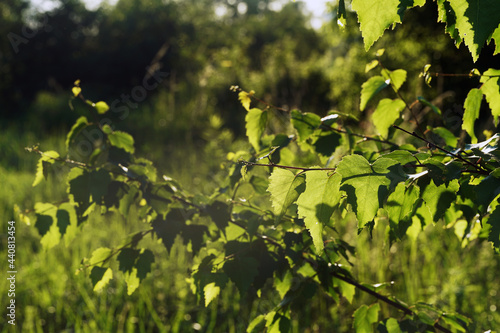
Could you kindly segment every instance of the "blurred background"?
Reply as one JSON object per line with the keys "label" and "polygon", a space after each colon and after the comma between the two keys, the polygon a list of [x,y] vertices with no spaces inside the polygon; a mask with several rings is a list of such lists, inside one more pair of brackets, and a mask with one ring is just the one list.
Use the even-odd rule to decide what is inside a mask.
{"label": "blurred background", "polygon": [[[76,80],[80,80],[83,96],[93,101],[104,101],[112,107],[108,114],[115,128],[134,135],[137,155],[152,159],[160,172],[178,180],[188,189],[209,194],[226,175],[220,167],[228,152],[246,148],[244,122],[245,112],[231,86],[236,85],[277,106],[325,115],[332,110],[354,115],[364,122],[371,110],[359,113],[360,85],[369,78],[364,66],[373,59],[377,49],[386,48],[382,61],[388,69],[404,68],[409,72],[405,92],[410,100],[422,96],[438,105],[446,116],[450,130],[460,133],[460,124],[453,123],[457,115],[461,117],[465,94],[479,83],[465,78],[437,79],[429,89],[418,76],[424,65],[431,64],[434,72],[462,73],[500,66],[499,59],[488,46],[474,65],[466,48],[457,48],[444,32],[444,25],[437,23],[437,11],[434,1],[411,11],[404,18],[404,24],[386,33],[369,52],[365,52],[355,15],[348,10],[347,27],[342,31],[336,24],[335,1],[209,0],[125,0],[102,2],[73,0],[55,1],[3,0],[0,4],[0,182],[0,214],[2,229],[6,230],[5,222],[16,218],[14,208],[31,209],[35,202],[56,202],[65,196],[64,175],[52,174],[44,184],[31,188],[38,156],[26,152],[24,148],[38,144],[42,150],[55,150],[64,155],[65,135],[77,118],[86,113],[77,101],[70,109],[71,89]],[[133,222],[93,217],[69,248],[62,244],[48,251],[41,250],[38,233],[33,226],[18,223],[18,264],[20,268],[16,297],[19,311],[17,321],[23,332],[213,332],[242,332],[251,318],[272,308],[277,295],[265,295],[259,302],[248,303],[229,290],[207,308],[197,303],[186,282],[190,254],[178,241],[168,259],[155,263],[155,270],[132,296],[127,296],[125,283],[117,277],[104,292],[95,293],[86,274],[74,275],[81,259],[99,246],[113,246],[127,234],[142,229]],[[361,281],[374,282],[396,280],[400,282],[391,291],[409,302],[424,301],[460,312],[476,320],[474,332],[500,326],[497,298],[499,261],[487,244],[470,245],[465,250],[453,231],[433,228],[414,240],[383,248],[384,232],[371,240],[363,235],[348,240],[358,246],[357,273]],[[293,328],[295,332],[324,332],[334,327],[348,333],[353,324],[349,314],[355,306],[333,307],[326,300],[318,299],[307,307],[309,316],[294,319]],[[9,330],[2,315],[0,321],[3,333]],[[8,285],[3,279],[0,285],[3,294]],[[481,121],[486,124],[491,120],[485,115]],[[157,246],[158,254],[166,251]]]}

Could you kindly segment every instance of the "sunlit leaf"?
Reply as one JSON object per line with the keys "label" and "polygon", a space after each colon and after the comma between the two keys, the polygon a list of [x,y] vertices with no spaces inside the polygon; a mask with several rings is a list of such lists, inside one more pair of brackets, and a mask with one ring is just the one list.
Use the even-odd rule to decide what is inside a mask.
{"label": "sunlit leaf", "polygon": [[468,48],[474,61],[478,60],[479,54],[485,43],[497,28],[499,24],[500,10],[500,2],[496,0],[454,0],[449,2],[454,12],[456,19],[456,27]]}
{"label": "sunlit leaf", "polygon": [[134,141],[133,137],[129,134],[121,131],[115,131],[112,133],[107,135],[110,142],[110,144],[118,148],[120,148],[124,150],[129,153],[133,154],[134,152]]}
{"label": "sunlit leaf", "polygon": [[373,324],[378,321],[378,312],[380,311],[380,307],[378,303],[376,303],[370,306],[363,305],[355,311],[353,316],[354,320],[353,326],[355,329],[356,333],[369,333],[373,332]]}
{"label": "sunlit leaf", "polygon": [[272,206],[273,206],[277,222],[285,214],[289,206],[296,201],[299,196],[305,189],[305,175],[303,174],[294,175],[291,171],[279,168],[275,168],[275,169],[269,178],[270,181],[268,190],[271,194]]}
{"label": "sunlit leaf", "polygon": [[352,0],[352,9],[356,11],[358,16],[358,20],[360,24],[360,28],[364,42],[365,50],[368,50],[373,44],[376,41],[382,36],[385,30],[395,23],[401,22],[401,17],[398,12],[399,0]]}
{"label": "sunlit leaf", "polygon": [[346,191],[348,201],[353,207],[358,219],[360,227],[373,220],[378,210],[381,206],[387,194],[388,186],[393,182],[398,182],[403,180],[404,176],[398,167],[399,163],[394,160],[386,158],[379,158],[372,165],[363,157],[359,155],[351,155],[343,158],[337,168],[337,172],[342,175],[342,189]]}
{"label": "sunlit leaf", "polygon": [[390,80],[390,83],[395,90],[396,91],[398,91],[405,81],[406,81],[407,73],[406,71],[402,69],[398,69],[393,71],[390,71],[385,69],[381,71],[383,78]]}
{"label": "sunlit leaf", "polygon": [[472,143],[477,143],[477,138],[474,132],[474,126],[475,120],[479,117],[479,113],[482,99],[483,98],[483,94],[481,90],[475,88],[470,90],[465,101],[464,106],[465,112],[464,112],[462,128],[470,135],[472,139]]}
{"label": "sunlit leaf", "polygon": [[253,90],[248,93],[244,91],[239,92],[238,97],[243,107],[248,111],[250,110],[251,96],[255,93]]}
{"label": "sunlit leaf", "polygon": [[330,176],[325,172],[321,171],[306,173],[306,180],[305,191],[302,193],[297,201],[298,209],[298,215],[304,218],[304,222],[311,235],[317,253],[321,254],[324,248],[322,231],[324,225],[328,223],[335,207],[338,203],[340,199],[340,182],[342,177],[338,174],[334,174]]}
{"label": "sunlit leaf", "polygon": [[76,97],[80,94],[82,89],[79,87],[76,86],[72,88],[72,92],[75,97]]}
{"label": "sunlit leaf", "polygon": [[59,154],[55,151],[45,151],[38,161],[37,166],[37,170],[36,172],[34,181],[32,185],[34,187],[39,184],[42,180],[46,178],[47,170],[48,169],[46,169],[49,165],[54,163],[55,159],[59,158]]}
{"label": "sunlit leaf", "polygon": [[[482,74],[485,75],[481,77],[480,82],[483,83],[480,89],[484,94],[489,105],[496,124],[498,124],[498,117],[500,117],[500,70],[494,69],[489,69]],[[500,44],[500,39],[497,40],[497,45]]]}
{"label": "sunlit leaf", "polygon": [[406,104],[402,100],[398,99],[393,100],[389,99],[382,99],[379,103],[375,111],[372,116],[373,122],[379,133],[382,137],[386,138],[388,137],[389,129],[400,116],[401,112],[405,109]]}
{"label": "sunlit leaf", "polygon": [[257,108],[249,109],[245,118],[246,124],[246,133],[250,143],[254,148],[256,152],[260,151],[260,141],[263,134],[266,128],[267,120],[267,115],[268,117],[267,111],[263,111]]}
{"label": "sunlit leaf", "polygon": [[84,127],[88,126],[88,121],[86,117],[82,116],[78,118],[68,133],[66,137],[66,149],[70,150],[69,149],[70,145],[72,142]]}
{"label": "sunlit leaf", "polygon": [[99,114],[105,114],[109,109],[109,107],[106,102],[100,101],[96,103],[95,104],[94,106],[96,110]]}

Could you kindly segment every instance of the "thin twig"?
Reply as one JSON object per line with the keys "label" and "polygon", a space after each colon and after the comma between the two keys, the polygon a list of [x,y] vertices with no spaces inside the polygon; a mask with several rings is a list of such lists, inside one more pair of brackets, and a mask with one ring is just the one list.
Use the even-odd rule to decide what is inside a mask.
{"label": "thin twig", "polygon": [[410,132],[396,125],[393,125],[393,127],[398,129],[425,142],[431,147],[434,147],[443,152],[454,157],[459,160],[471,166],[476,169],[478,173],[485,175],[489,175],[489,171],[485,170],[476,164],[473,163],[464,158],[460,155],[447,150],[435,144],[420,136],[416,133],[414,132]]}
{"label": "thin twig", "polygon": [[364,142],[365,141],[373,141],[377,142],[391,145],[395,147],[399,147],[399,145],[387,140],[375,138],[373,137],[361,134],[349,132],[345,130],[336,128],[322,124],[321,124],[319,128],[322,129],[333,131],[362,138]]}
{"label": "thin twig", "polygon": [[333,171],[337,169],[335,168],[317,168],[299,167],[289,166],[276,164],[272,163],[264,164],[257,163],[246,161],[239,161],[242,163],[249,166],[257,166],[272,167],[285,169],[300,170],[303,172],[308,171]]}

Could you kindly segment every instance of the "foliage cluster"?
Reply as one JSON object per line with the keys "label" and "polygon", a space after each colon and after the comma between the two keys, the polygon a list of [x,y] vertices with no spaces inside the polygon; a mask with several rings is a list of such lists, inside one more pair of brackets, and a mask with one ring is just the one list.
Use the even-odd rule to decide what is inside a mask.
{"label": "foliage cluster", "polygon": [[[364,135],[352,124],[358,119],[352,113],[333,111],[324,116],[276,106],[265,101],[254,92],[233,87],[246,113],[245,126],[250,148],[230,153],[223,166],[229,174],[210,195],[191,194],[172,178],[158,173],[152,162],[137,156],[133,136],[115,128],[106,116],[111,111],[107,103],[85,100],[78,80],[73,88],[73,96],[89,108],[87,115],[79,117],[66,137],[66,154],[29,148],[40,155],[33,187],[43,181],[48,171],[61,164],[70,168],[66,180],[68,199],[56,204],[39,202],[35,205],[36,225],[46,249],[56,246],[63,239],[70,243],[91,215],[118,215],[127,220],[132,213],[145,229],[133,233],[118,245],[95,249],[90,257],[83,261],[81,269],[89,272],[94,290],[100,290],[110,283],[115,271],[121,271],[126,282],[129,294],[133,294],[158,260],[153,251],[145,245],[149,236],[162,243],[171,255],[177,240],[188,247],[195,259],[189,282],[199,301],[206,306],[216,301],[225,288],[232,283],[249,302],[269,293],[278,293],[280,301],[254,317],[247,327],[247,332],[258,332],[266,327],[269,332],[289,331],[292,313],[302,313],[304,304],[314,297],[325,297],[331,305],[353,301],[355,294],[364,293],[375,297],[377,303],[360,305],[353,313],[353,328],[358,332],[385,332],[466,331],[474,324],[464,315],[443,311],[431,304],[420,302],[410,305],[395,297],[383,294],[389,283],[365,284],[358,281],[352,271],[354,250],[340,230],[353,223],[358,234],[384,231],[390,245],[406,238],[416,238],[425,227],[441,223],[454,230],[463,246],[476,246],[481,242],[489,242],[497,253],[500,248],[500,211],[497,195],[500,188],[498,134],[486,131],[478,134],[474,126],[482,107],[487,106],[496,125],[500,111],[499,69],[474,70],[464,75],[478,82],[479,88],[470,89],[465,100],[462,127],[465,134],[457,136],[458,128],[448,128],[441,109],[424,96],[416,96],[405,90],[409,73],[403,69],[389,69],[382,59],[384,51],[379,49],[374,60],[366,65],[365,72],[374,74],[361,85],[359,110],[368,114]],[[480,6],[474,1],[437,1],[439,17],[454,40],[467,46],[474,60],[478,59],[483,44],[497,38],[499,5],[493,2]],[[403,14],[414,6],[424,6],[423,0],[415,3],[359,0],[354,2],[366,50],[392,25],[401,22]],[[427,84],[443,75],[426,66],[420,75]],[[338,20],[344,25],[346,14],[344,1],[339,2]],[[20,211],[19,219],[30,218]]]}

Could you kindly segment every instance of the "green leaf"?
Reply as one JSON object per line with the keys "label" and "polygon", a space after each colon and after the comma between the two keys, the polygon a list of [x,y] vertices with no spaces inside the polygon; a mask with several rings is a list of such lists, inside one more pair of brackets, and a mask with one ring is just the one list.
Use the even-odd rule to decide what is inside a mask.
{"label": "green leaf", "polygon": [[450,0],[449,2],[453,10],[456,17],[456,27],[468,48],[475,63],[478,58],[481,50],[486,42],[498,27],[500,14],[500,2],[496,0]]}
{"label": "green leaf", "polygon": [[397,239],[401,239],[405,235],[407,230],[411,224],[413,213],[416,207],[415,206],[419,197],[420,192],[417,186],[406,187],[405,183],[399,183],[394,192],[389,195],[385,208],[388,212],[390,224],[390,239],[391,243]]}
{"label": "green leaf", "polygon": [[124,150],[129,153],[133,154],[135,149],[134,148],[134,141],[133,137],[129,134],[121,131],[115,131],[110,134],[108,134],[108,137],[110,144],[118,148],[120,148]]}
{"label": "green leaf", "polygon": [[64,203],[60,205],[56,214],[57,222],[57,226],[62,237],[64,235],[66,247],[70,245],[76,236],[78,231],[78,222],[77,217],[76,210],[74,205],[70,203]]}
{"label": "green leaf", "polygon": [[382,99],[379,103],[375,111],[372,116],[373,122],[377,130],[381,137],[386,138],[388,137],[389,129],[400,116],[400,114],[405,108],[406,104],[402,100],[398,99],[393,100],[389,99]]}
{"label": "green leaf", "polygon": [[102,266],[106,260],[107,261],[109,259],[112,253],[112,249],[104,247],[101,247],[93,251],[92,255],[89,261],[89,265]]}
{"label": "green leaf", "polygon": [[472,139],[472,143],[477,143],[477,138],[474,132],[474,124],[475,120],[479,117],[480,108],[483,95],[482,90],[474,88],[470,90],[468,94],[464,104],[465,112],[464,112],[462,128],[470,135]]}
{"label": "green leaf", "polygon": [[251,95],[252,97],[255,92],[253,90],[248,93],[244,91],[239,92],[238,97],[243,107],[248,111],[250,111]]}
{"label": "green leaf", "polygon": [[105,114],[109,109],[109,107],[106,102],[100,101],[96,103],[95,104],[94,106],[96,110],[99,114]]}
{"label": "green leaf", "polygon": [[499,54],[500,52],[500,25],[493,33],[489,41],[487,42],[490,43],[491,41],[491,39],[495,39],[495,50],[493,54],[494,55]]}
{"label": "green leaf", "polygon": [[381,156],[383,157],[392,159],[398,162],[402,165],[408,164],[409,163],[413,163],[417,162],[416,158],[408,151],[404,150],[396,150],[392,152]]}
{"label": "green leaf", "polygon": [[203,288],[203,290],[205,297],[205,307],[207,307],[211,302],[213,300],[219,295],[220,291],[220,287],[215,284],[217,283],[213,282],[208,284]]}
{"label": "green leaf", "polygon": [[381,73],[384,78],[390,80],[390,83],[395,91],[397,92],[406,80],[407,75],[406,71],[402,69],[398,69],[393,71],[390,71],[386,69],[383,69]]}
{"label": "green leaf", "polygon": [[188,217],[182,208],[172,208],[167,214],[164,220],[160,214],[152,223],[152,226],[155,233],[162,241],[168,252],[170,252],[176,237],[181,234],[182,228],[185,223],[186,218]]}
{"label": "green leaf", "polygon": [[268,117],[267,111],[263,111],[257,108],[249,109],[245,118],[246,124],[246,134],[248,138],[250,143],[254,148],[256,152],[260,151],[260,140],[265,130],[267,122],[267,115]]}
{"label": "green leaf", "polygon": [[377,302],[369,307],[365,305],[363,305],[355,311],[353,316],[354,320],[353,326],[355,329],[356,333],[369,333],[373,332],[373,324],[378,321],[378,314],[380,307]]}
{"label": "green leaf", "polygon": [[454,12],[448,0],[437,0],[438,10],[438,21],[445,23],[445,32],[449,34],[451,38],[455,41],[455,44],[457,48],[461,45],[462,39],[456,26],[456,17]]}
{"label": "green leaf", "polygon": [[[447,129],[443,127],[436,127],[432,129],[432,133],[436,134],[444,140],[444,144],[451,147],[456,147],[458,144],[458,139],[452,132]],[[437,145],[443,146],[443,144],[439,144]]]}
{"label": "green leaf", "polygon": [[317,129],[321,124],[321,117],[315,114],[311,113],[303,113],[297,110],[291,110],[291,120],[292,124],[297,131],[300,141],[304,141],[310,137],[313,133],[315,129]]}
{"label": "green leaf", "polygon": [[298,209],[298,215],[304,219],[304,222],[311,235],[316,251],[319,255],[323,252],[324,246],[322,233],[324,224],[328,224],[334,208],[338,203],[340,199],[340,183],[342,178],[340,174],[334,174],[330,176],[325,172],[321,171],[311,171],[306,174],[306,180],[305,191],[302,193],[297,201]]}
{"label": "green leaf", "polygon": [[255,191],[260,194],[265,194],[267,191],[269,184],[268,180],[262,177],[257,177],[259,176],[252,175],[252,176],[249,181]]}
{"label": "green leaf", "polygon": [[151,266],[153,262],[154,264],[155,258],[153,252],[147,249],[143,249],[140,254],[136,262],[137,274],[137,275],[141,281],[142,280],[147,276],[147,274],[151,272]]}
{"label": "green leaf", "polygon": [[336,149],[340,144],[342,138],[341,135],[335,132],[327,134],[319,134],[313,144],[316,152],[324,156],[330,157],[334,153]]}
{"label": "green leaf", "polygon": [[267,329],[266,332],[269,333],[287,333],[290,329],[290,319],[285,316],[284,316],[279,313],[273,312],[266,314],[266,325]]}
{"label": "green leaf", "polygon": [[476,201],[479,205],[483,205],[486,208],[497,196],[500,192],[500,169],[495,169],[490,175],[485,178],[475,187],[476,197]]}
{"label": "green leaf", "polygon": [[74,97],[76,97],[81,93],[81,89],[80,87],[76,87],[76,86],[72,88],[72,90]]}
{"label": "green leaf", "polygon": [[436,114],[441,115],[441,110],[436,106],[427,100],[423,97],[422,96],[418,96],[417,99],[419,102],[431,108]]}
{"label": "green leaf", "polygon": [[255,258],[251,257],[245,257],[237,256],[232,260],[226,261],[223,267],[224,271],[227,275],[235,284],[242,296],[246,292],[258,274],[258,269],[259,263]]}
{"label": "green leaf", "polygon": [[259,333],[264,331],[266,322],[265,319],[266,315],[259,315],[252,320],[248,326],[246,332],[249,333]]}
{"label": "green leaf", "polygon": [[75,138],[84,127],[88,126],[88,121],[86,117],[82,116],[81,117],[77,119],[75,123],[70,130],[67,135],[65,143],[67,151],[68,150],[69,150],[70,145]]}
{"label": "green leaf", "polygon": [[434,180],[431,180],[429,184],[425,188],[422,193],[422,198],[425,202],[427,207],[433,218],[433,221],[436,222],[442,217],[443,217],[446,211],[455,200],[456,196],[459,186],[458,180],[454,180],[449,182],[448,186],[444,183],[439,186],[435,186]]}
{"label": "green leaf", "polygon": [[363,111],[366,107],[367,103],[377,94],[383,89],[389,85],[390,81],[381,76],[374,76],[369,79],[364,83],[362,85],[360,105],[360,110]]}
{"label": "green leaf", "polygon": [[388,193],[387,189],[391,183],[404,180],[404,174],[402,174],[397,161],[386,158],[379,158],[372,165],[363,157],[359,155],[351,155],[343,158],[337,168],[337,172],[342,175],[342,185],[341,189],[345,190],[348,194],[347,198],[356,213],[360,227],[373,220],[377,212]]}
{"label": "green leaf", "polygon": [[491,226],[491,228],[489,232],[488,239],[493,245],[495,249],[499,254],[500,252],[500,205],[497,205],[495,209],[490,215],[487,221],[487,224]]}
{"label": "green leaf", "polygon": [[40,183],[45,177],[46,179],[47,172],[46,168],[49,164],[53,164],[55,160],[55,159],[59,158],[59,154],[55,151],[47,151],[43,153],[43,154],[40,158],[37,164],[37,169],[32,187],[34,187]]}
{"label": "green leaf", "polygon": [[212,220],[217,226],[217,227],[222,230],[229,225],[228,224],[231,219],[231,214],[229,206],[225,203],[221,201],[214,201],[211,205],[207,206],[207,211]]}
{"label": "green leaf", "polygon": [[35,226],[42,237],[47,234],[56,220],[57,207],[49,203],[41,203],[39,202],[35,204],[36,221]]}
{"label": "green leaf", "polygon": [[168,184],[162,183],[150,185],[144,193],[144,197],[148,203],[156,212],[160,214],[164,214],[168,212],[172,202],[171,198],[174,194],[173,190]]}
{"label": "green leaf", "polygon": [[276,215],[276,222],[278,222],[285,213],[291,204],[296,201],[299,196],[305,189],[305,175],[302,173],[295,175],[289,170],[278,168],[275,169],[269,178],[270,181],[268,191],[271,195],[272,206]]}
{"label": "green leaf", "polygon": [[[494,69],[489,69],[484,72],[482,77],[480,78],[480,82],[483,83],[480,89],[484,94],[489,105],[493,116],[495,120],[495,125],[498,125],[498,118],[500,115],[500,70]],[[497,41],[497,45],[500,44],[500,37]],[[498,77],[487,77],[490,76],[496,76]]]}
{"label": "green leaf", "polygon": [[356,11],[358,16],[358,21],[360,24],[360,28],[364,42],[366,52],[381,36],[382,36],[385,30],[395,23],[401,23],[401,17],[399,13],[400,0],[352,0],[352,9]]}
{"label": "green leaf", "polygon": [[379,65],[379,60],[372,60],[371,62],[365,65],[365,73],[366,73],[373,69]]}
{"label": "green leaf", "polygon": [[120,252],[117,257],[117,259],[119,263],[119,270],[125,273],[126,272],[131,272],[135,265],[135,263],[139,255],[140,251],[141,250],[130,248],[125,248],[120,251]]}
{"label": "green leaf", "polygon": [[228,281],[227,275],[222,273],[212,273],[205,275],[204,279],[208,281],[203,288],[203,292],[205,301],[205,306],[207,307],[220,293],[221,288],[225,287]]}
{"label": "green leaf", "polygon": [[113,277],[112,270],[111,268],[105,268],[96,266],[92,268],[90,276],[91,278],[92,283],[94,287],[93,290],[97,292],[101,290],[106,286]]}
{"label": "green leaf", "polygon": [[396,318],[389,318],[383,323],[379,323],[378,330],[378,332],[383,333],[402,333],[402,331]]}

